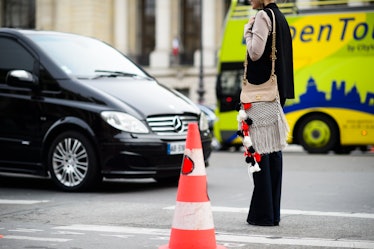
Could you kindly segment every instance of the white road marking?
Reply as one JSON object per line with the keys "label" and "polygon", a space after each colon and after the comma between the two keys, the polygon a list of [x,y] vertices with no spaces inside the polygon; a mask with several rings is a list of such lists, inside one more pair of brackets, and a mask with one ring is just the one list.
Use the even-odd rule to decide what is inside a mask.
{"label": "white road marking", "polygon": [[[232,234],[217,233],[216,240],[222,242],[248,243],[259,244],[284,245],[309,246],[324,247],[349,248],[370,249],[374,248],[374,241],[356,240],[334,239],[320,238],[276,237],[265,235],[259,235],[253,236],[245,234],[240,235]],[[63,230],[86,231],[106,232],[115,233],[138,234],[157,236],[170,236],[170,229],[155,229],[136,227],[112,226],[91,225],[75,224],[76,225],[54,227],[53,229]]]}
{"label": "white road marking", "polygon": [[36,229],[21,228],[17,228],[12,230],[7,230],[13,232],[17,232],[32,233],[37,232],[41,232],[44,230]]}
{"label": "white road marking", "polygon": [[53,238],[37,237],[23,236],[9,235],[3,235],[3,238],[0,239],[6,239],[23,240],[39,241],[52,242],[66,242],[72,240],[72,239]]}
{"label": "white road marking", "polygon": [[110,234],[100,234],[101,236],[110,237],[114,237],[119,238],[126,239],[134,237],[134,235],[126,235]]}
{"label": "white road marking", "polygon": [[221,235],[217,235],[216,238],[217,241],[235,242],[248,243],[268,244],[277,245],[286,245],[309,246],[323,247],[346,248],[351,248],[370,249],[374,248],[374,241],[353,240],[337,239],[315,238],[307,238],[285,237],[259,236],[237,235],[227,235],[223,234]]}
{"label": "white road marking", "polygon": [[53,232],[50,234],[61,235],[85,235],[85,233],[78,232],[64,231],[56,231],[58,232]]}
{"label": "white road marking", "polygon": [[54,228],[51,229],[62,230],[87,231],[105,232],[126,233],[134,234],[163,235],[170,235],[170,234],[169,230],[163,229],[156,229],[148,228],[136,227],[114,226],[96,225],[74,224],[76,225],[52,227]]}
{"label": "white road marking", "polygon": [[350,212],[352,213],[346,212],[329,212],[313,211],[293,210],[282,210],[281,213],[286,215],[288,214],[297,215],[301,215],[320,216],[327,216],[340,217],[357,218],[374,219],[374,214],[370,213],[358,213]]}
{"label": "white road marking", "polygon": [[40,203],[46,203],[50,201],[46,200],[16,200],[4,199],[0,199],[0,204],[15,204],[28,205]]}
{"label": "white road marking", "polygon": [[[325,216],[342,217],[353,218],[357,218],[374,219],[374,214],[370,213],[362,213],[336,212],[332,212],[312,211],[294,210],[290,209],[282,209],[281,211],[281,215],[294,215]],[[247,213],[249,208],[222,207],[218,206],[212,206],[212,211],[215,212],[220,212],[241,213]],[[170,210],[174,210],[176,206],[168,206],[170,207],[166,207],[163,209]]]}

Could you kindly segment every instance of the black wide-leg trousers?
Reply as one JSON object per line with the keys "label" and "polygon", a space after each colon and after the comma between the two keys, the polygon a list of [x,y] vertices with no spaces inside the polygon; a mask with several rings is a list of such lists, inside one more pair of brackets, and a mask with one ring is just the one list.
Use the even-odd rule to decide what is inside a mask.
{"label": "black wide-leg trousers", "polygon": [[247,221],[250,224],[255,225],[270,226],[279,225],[280,219],[281,188],[282,186],[282,151],[262,155],[261,160],[259,164],[261,171],[253,173],[254,189],[250,205]]}

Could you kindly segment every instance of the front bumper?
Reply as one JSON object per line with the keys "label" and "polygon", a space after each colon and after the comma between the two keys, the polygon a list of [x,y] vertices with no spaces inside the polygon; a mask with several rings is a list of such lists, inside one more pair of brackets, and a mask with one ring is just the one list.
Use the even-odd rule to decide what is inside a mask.
{"label": "front bumper", "polygon": [[[135,137],[131,136],[126,136],[115,138],[118,140],[105,143],[101,143],[102,173],[104,177],[111,178],[165,178],[177,176],[179,175],[183,160],[183,153],[173,155],[169,155],[167,151],[167,144],[173,142],[185,142],[185,136],[167,136],[163,137],[157,136],[139,135]],[[207,133],[202,133],[201,138],[203,150],[203,155],[206,167],[208,165],[208,160],[212,150],[211,145],[212,137],[210,133],[206,132]]]}

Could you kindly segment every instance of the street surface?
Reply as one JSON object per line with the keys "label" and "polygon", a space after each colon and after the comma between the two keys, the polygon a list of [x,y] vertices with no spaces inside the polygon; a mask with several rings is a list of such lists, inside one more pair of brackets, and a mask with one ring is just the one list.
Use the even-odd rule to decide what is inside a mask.
{"label": "street surface", "polygon": [[[228,152],[214,151],[207,169],[208,189],[211,204],[217,243],[227,248],[246,249],[252,248],[283,249],[356,248],[374,248],[374,153],[363,153],[356,151],[349,155],[309,155],[297,147],[291,147],[284,152],[284,169],[281,218],[280,227],[260,227],[248,225],[246,219],[251,193],[251,187],[242,152]],[[97,190],[87,193],[68,193],[57,190],[49,179],[30,177],[15,177],[0,173],[0,249],[131,249],[156,248],[169,242],[176,198],[177,186],[161,185],[152,180],[105,180]]]}

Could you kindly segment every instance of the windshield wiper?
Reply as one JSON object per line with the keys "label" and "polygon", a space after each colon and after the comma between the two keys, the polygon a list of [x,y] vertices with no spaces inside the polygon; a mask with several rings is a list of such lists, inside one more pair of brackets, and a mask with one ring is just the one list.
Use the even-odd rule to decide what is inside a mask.
{"label": "windshield wiper", "polygon": [[103,73],[92,78],[95,79],[105,77],[140,77],[139,75],[131,73],[124,72],[120,71],[102,70],[95,70],[95,73]]}

